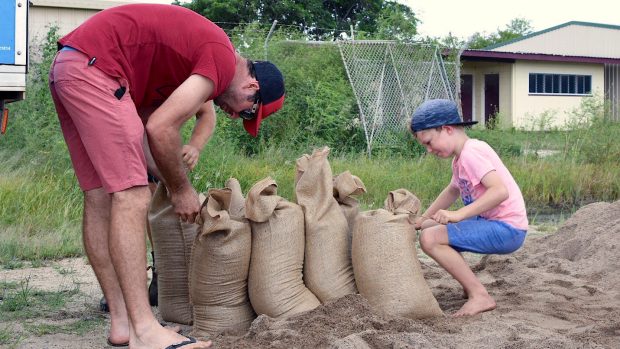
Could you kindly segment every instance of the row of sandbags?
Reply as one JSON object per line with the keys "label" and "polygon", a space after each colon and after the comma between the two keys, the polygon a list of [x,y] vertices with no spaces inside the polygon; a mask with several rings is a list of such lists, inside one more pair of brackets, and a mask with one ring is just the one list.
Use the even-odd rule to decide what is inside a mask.
{"label": "row of sandbags", "polygon": [[357,200],[353,196],[365,192],[364,184],[348,171],[334,178],[328,160],[329,148],[322,148],[298,159],[295,182],[296,204],[277,195],[277,184],[269,177],[257,182],[244,198],[239,184],[234,178],[227,181],[225,189],[210,189],[202,207],[198,224],[184,224],[174,214],[164,186],[160,186],[156,192],[149,214],[159,278],[158,283],[160,313],[164,320],[194,325],[194,334],[198,336],[212,335],[224,331],[245,331],[258,313],[276,318],[285,317],[312,309],[329,300],[358,292],[380,311],[412,318],[420,318],[440,315],[441,311],[422,275],[415,246],[416,235],[412,222],[420,207],[419,199],[404,189],[390,192],[383,209],[359,213]]}

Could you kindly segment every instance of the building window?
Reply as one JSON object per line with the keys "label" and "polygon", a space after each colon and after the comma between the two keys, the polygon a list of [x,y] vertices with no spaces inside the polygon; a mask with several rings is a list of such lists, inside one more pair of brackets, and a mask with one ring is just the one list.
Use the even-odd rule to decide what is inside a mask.
{"label": "building window", "polygon": [[592,87],[592,76],[590,75],[549,74],[536,73],[529,73],[529,94],[546,94],[559,95],[591,95]]}

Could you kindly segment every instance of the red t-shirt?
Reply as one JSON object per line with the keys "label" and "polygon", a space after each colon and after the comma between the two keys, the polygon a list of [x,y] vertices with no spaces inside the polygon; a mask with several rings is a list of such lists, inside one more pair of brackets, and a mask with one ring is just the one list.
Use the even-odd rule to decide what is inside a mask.
{"label": "red t-shirt", "polygon": [[214,84],[214,91],[209,99],[215,98],[227,88],[234,76],[236,61],[234,48],[225,32],[209,20],[188,9],[179,6],[146,4],[133,4],[111,8],[97,13],[73,31],[59,40],[59,45],[72,47],[95,59],[94,65],[109,75],[125,79],[132,97],[137,107],[157,107],[184,81],[192,74],[199,74],[211,80]]}

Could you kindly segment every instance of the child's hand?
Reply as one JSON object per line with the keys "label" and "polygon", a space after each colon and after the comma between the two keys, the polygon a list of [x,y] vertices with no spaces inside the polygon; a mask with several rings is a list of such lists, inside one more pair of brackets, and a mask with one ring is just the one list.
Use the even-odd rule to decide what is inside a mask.
{"label": "child's hand", "polygon": [[444,225],[451,222],[455,223],[460,221],[464,219],[458,211],[439,210],[439,211],[434,214],[432,218],[439,223]]}
{"label": "child's hand", "polygon": [[420,215],[415,219],[414,224],[414,228],[417,230],[424,229],[430,226],[438,224],[433,219],[428,217],[424,215]]}
{"label": "child's hand", "polygon": [[423,216],[420,216],[416,218],[414,222],[414,228],[417,230],[421,229],[421,226],[422,224],[427,218]]}

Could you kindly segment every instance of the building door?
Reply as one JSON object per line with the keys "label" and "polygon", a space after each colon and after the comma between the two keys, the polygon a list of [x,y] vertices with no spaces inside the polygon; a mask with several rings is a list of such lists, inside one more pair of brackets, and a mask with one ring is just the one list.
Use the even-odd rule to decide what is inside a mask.
{"label": "building door", "polygon": [[485,125],[489,126],[489,123],[493,121],[499,111],[499,74],[485,74],[484,99],[484,105]]}
{"label": "building door", "polygon": [[469,74],[461,75],[461,107],[464,121],[472,121],[473,107],[473,75]]}

